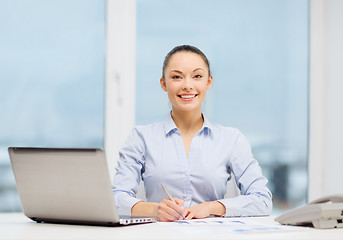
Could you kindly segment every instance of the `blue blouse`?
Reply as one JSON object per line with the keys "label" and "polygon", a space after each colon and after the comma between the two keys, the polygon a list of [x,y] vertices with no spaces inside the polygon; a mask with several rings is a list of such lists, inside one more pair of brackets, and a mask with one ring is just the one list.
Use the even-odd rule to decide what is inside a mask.
{"label": "blue blouse", "polygon": [[[113,191],[118,209],[120,215],[131,216],[131,208],[142,199],[135,198],[140,181],[143,180],[148,202],[158,202],[167,197],[161,186],[161,182],[166,186],[173,197],[183,199],[185,208],[207,201],[219,200],[226,208],[226,216],[248,216],[269,215],[272,209],[272,195],[266,185],[268,181],[262,174],[261,168],[252,154],[250,145],[244,136],[236,129],[210,123],[205,116],[202,129],[194,136],[189,153],[187,157],[180,132],[169,114],[164,121],[144,126],[135,127],[124,145],[120,150],[118,164],[113,182]],[[238,187],[241,191],[241,195],[233,198],[224,198],[227,188],[227,182],[234,175]]]}

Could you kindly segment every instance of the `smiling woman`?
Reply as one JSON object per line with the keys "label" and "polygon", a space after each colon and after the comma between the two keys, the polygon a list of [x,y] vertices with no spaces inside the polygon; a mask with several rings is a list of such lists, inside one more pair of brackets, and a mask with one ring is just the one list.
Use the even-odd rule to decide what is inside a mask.
{"label": "smiling woman", "polygon": [[210,73],[208,58],[198,49],[187,45],[183,45],[173,49],[169,55],[166,58],[163,65],[164,67],[163,77],[160,79],[160,83],[163,90],[168,93],[168,97],[172,105],[173,110],[172,113],[175,120],[177,114],[183,114],[201,115],[201,105],[206,95],[207,90],[211,88],[213,76]]}
{"label": "smiling woman", "polygon": [[[261,165],[264,174],[269,180],[268,186],[273,193],[274,215],[285,209],[296,207],[306,203],[307,191],[308,98],[309,0],[270,1],[266,0],[251,0],[245,1],[197,0],[181,1],[137,0],[137,44],[135,125],[142,125],[163,119],[173,106],[156,80],[160,78],[161,60],[167,51],[178,45],[189,44],[199,47],[211,59],[211,68],[210,72],[213,76],[213,84],[206,94],[206,98],[202,104],[202,112],[210,119],[225,126],[231,126],[240,129],[251,143],[254,155]],[[172,17],[166,17],[166,10],[173,13]],[[199,13],[207,13],[200,17]]]}
{"label": "smiling woman", "polygon": [[[184,45],[175,48],[168,54],[164,66],[163,76],[160,80],[162,89],[167,93],[173,109],[163,122],[142,126],[136,126],[120,151],[117,170],[113,182],[113,191],[120,214],[136,216],[155,217],[161,221],[173,221],[183,217],[187,219],[207,217],[211,215],[224,216],[256,216],[269,214],[272,209],[271,193],[267,187],[267,180],[262,174],[259,164],[253,157],[249,144],[241,133],[236,129],[213,124],[202,114],[201,105],[205,98],[207,90],[212,86],[213,77],[209,72],[208,61],[204,61],[203,54],[199,54],[200,50],[192,46]],[[234,177],[241,191],[242,195],[231,198],[225,197],[227,183],[229,179]],[[146,192],[147,202],[137,198],[137,190],[141,179],[143,179]],[[159,187],[161,183],[169,186],[175,202],[165,197],[163,189]]]}
{"label": "smiling woman", "polygon": [[[202,118],[197,120],[196,116],[200,117],[202,104],[205,98],[207,90],[211,88],[213,79],[212,75],[210,73],[209,62],[206,56],[197,48],[187,45],[183,45],[174,48],[166,57],[163,66],[164,71],[163,74],[164,78],[159,79],[162,88],[168,95],[169,100],[172,105],[172,116],[182,135],[182,137],[185,147],[187,157],[188,155],[194,135],[202,128]],[[188,126],[183,126],[181,125],[187,124]],[[195,126],[191,129],[189,126]],[[185,117],[188,118],[185,122]]]}

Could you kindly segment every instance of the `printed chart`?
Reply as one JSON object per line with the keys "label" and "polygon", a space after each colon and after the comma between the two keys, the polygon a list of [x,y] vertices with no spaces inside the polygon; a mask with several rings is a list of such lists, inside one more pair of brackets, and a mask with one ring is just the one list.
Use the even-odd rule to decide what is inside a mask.
{"label": "printed chart", "polygon": [[182,220],[169,223],[161,222],[158,223],[166,226],[174,230],[182,232],[183,234],[198,235],[213,233],[214,234],[237,233],[262,233],[276,231],[278,232],[283,231],[289,231],[300,230],[293,227],[280,225],[275,223],[274,224],[266,223],[247,218],[205,218],[207,219],[202,219]]}

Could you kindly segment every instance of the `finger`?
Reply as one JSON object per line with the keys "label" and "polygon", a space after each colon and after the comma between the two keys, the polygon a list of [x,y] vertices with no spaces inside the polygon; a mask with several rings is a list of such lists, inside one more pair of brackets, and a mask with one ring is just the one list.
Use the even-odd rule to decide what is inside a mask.
{"label": "finger", "polygon": [[178,198],[174,198],[174,200],[177,206],[178,207],[174,208],[176,212],[177,211],[180,214],[179,219],[185,219],[184,215],[185,213],[185,211],[183,207],[183,202],[184,204],[183,200],[182,200]]}
{"label": "finger", "polygon": [[164,211],[159,211],[158,219],[159,221],[170,222],[176,220],[174,216],[171,215]]}
{"label": "finger", "polygon": [[174,198],[174,199],[178,206],[183,207],[184,205],[184,201],[183,200],[178,198]]}
{"label": "finger", "polygon": [[167,218],[172,221],[177,219],[180,217],[180,213],[178,211],[178,205],[177,205],[168,199],[164,199],[159,205],[159,209],[158,207],[159,213],[159,214],[166,215]]}
{"label": "finger", "polygon": [[178,205],[179,204],[172,202],[174,201],[168,200],[165,202],[167,206],[174,210],[174,211],[178,213],[178,218],[180,214],[181,215],[182,215],[184,211],[183,207]]}
{"label": "finger", "polygon": [[187,218],[191,213],[192,212],[188,210],[190,209],[185,209],[184,216],[186,220]]}
{"label": "finger", "polygon": [[158,210],[158,217],[159,221],[174,221],[176,217],[172,215],[168,212],[168,208],[166,207],[159,207]]}
{"label": "finger", "polygon": [[157,209],[158,215],[158,219],[162,221],[170,220],[172,217],[168,212],[168,201],[167,199],[163,199],[158,205]]}
{"label": "finger", "polygon": [[189,212],[187,216],[184,218],[187,220],[193,219],[194,217],[193,213]]}

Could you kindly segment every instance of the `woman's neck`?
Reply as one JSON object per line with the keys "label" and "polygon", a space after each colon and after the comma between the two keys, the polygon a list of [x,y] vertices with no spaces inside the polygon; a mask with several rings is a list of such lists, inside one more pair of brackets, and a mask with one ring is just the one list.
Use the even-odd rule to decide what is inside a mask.
{"label": "woman's neck", "polygon": [[193,112],[182,112],[172,111],[171,114],[172,117],[176,126],[177,126],[181,133],[187,133],[191,132],[195,133],[199,131],[202,127],[203,125],[203,121],[204,121],[202,116],[201,111]]}

